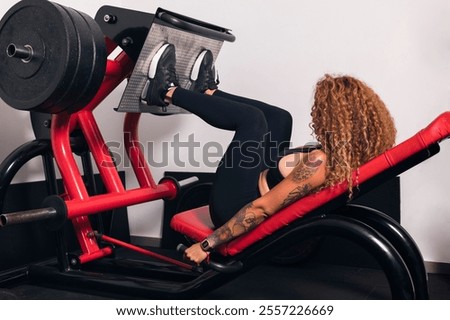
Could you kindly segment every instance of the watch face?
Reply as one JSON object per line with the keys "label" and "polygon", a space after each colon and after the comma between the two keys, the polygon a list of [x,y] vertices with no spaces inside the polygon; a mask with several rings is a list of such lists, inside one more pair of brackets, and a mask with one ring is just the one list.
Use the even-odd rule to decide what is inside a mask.
{"label": "watch face", "polygon": [[201,244],[202,249],[205,250],[209,249],[209,244],[207,240],[204,240]]}

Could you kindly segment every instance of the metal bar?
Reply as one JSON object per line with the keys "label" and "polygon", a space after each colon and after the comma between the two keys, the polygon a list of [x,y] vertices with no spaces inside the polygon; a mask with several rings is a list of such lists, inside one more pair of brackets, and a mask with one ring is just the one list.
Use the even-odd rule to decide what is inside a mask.
{"label": "metal bar", "polygon": [[292,243],[298,243],[303,240],[318,236],[330,235],[335,236],[342,237],[359,245],[375,258],[383,270],[391,289],[392,299],[416,299],[414,288],[408,269],[403,259],[390,241],[373,228],[363,222],[343,216],[322,214],[322,215],[298,220],[278,231],[272,236],[257,242],[238,255],[234,256],[234,258],[243,262],[245,268],[250,268],[268,260],[275,254],[279,253],[280,249],[292,246]]}
{"label": "metal bar", "polygon": [[428,289],[427,274],[423,258],[418,246],[406,230],[396,221],[387,215],[372,208],[360,205],[350,204],[345,209],[337,212],[337,214],[350,217],[363,222],[369,225],[386,237],[401,255],[407,266],[413,282],[417,299],[429,299]]}
{"label": "metal bar", "polygon": [[[79,125],[79,118],[77,114],[71,115],[64,113],[53,115],[51,130],[51,139],[54,156],[62,177],[64,185],[70,199],[85,202],[89,202],[89,195],[85,186],[79,170],[70,147],[70,135]],[[102,84],[97,93],[91,101],[81,112],[87,112],[92,111],[119,85],[132,70],[134,63],[124,53],[117,56],[114,61],[110,60],[107,61],[106,74]],[[77,238],[83,253],[80,257],[80,261],[90,261],[97,258],[112,253],[100,250],[95,239],[89,238],[88,234],[93,232],[89,220],[81,215],[77,215],[72,221],[74,226]],[[98,212],[95,208],[91,208],[91,213]]]}
{"label": "metal bar", "polygon": [[138,126],[141,114],[139,113],[126,113],[124,121],[124,139],[125,149],[129,159],[132,165],[132,167],[140,186],[143,187],[154,187],[156,185],[143,152],[141,143],[139,142],[138,131]]}
{"label": "metal bar", "polygon": [[[77,119],[75,114],[74,116],[64,113],[53,115],[51,130],[51,139],[54,156],[63,180],[64,186],[69,199],[76,199],[82,201],[88,201],[89,195],[76,162],[74,158],[73,151],[70,144],[70,134],[74,127],[74,119]],[[88,219],[83,219],[83,216],[72,220],[77,239],[83,254],[89,254],[100,250],[95,240],[90,239],[85,235],[93,230]]]}
{"label": "metal bar", "polygon": [[33,57],[33,50],[31,46],[27,45],[23,46],[19,45],[14,45],[16,44],[12,43],[10,44],[9,44],[6,51],[7,51],[7,56],[11,58],[15,58],[22,59],[24,63],[25,62],[30,62]]}
{"label": "metal bar", "polygon": [[107,191],[111,193],[119,192],[123,192],[125,189],[119,175],[113,160],[92,113],[88,111],[81,111],[77,114],[78,118],[78,123],[83,133],[87,143],[97,165],[101,177]]}
{"label": "metal bar", "polygon": [[[54,115],[51,128],[51,139],[54,156],[62,177],[65,188],[68,194],[69,201],[78,201],[89,208],[89,213],[97,213],[102,210],[95,206],[96,201],[91,202],[90,197],[83,180],[79,169],[73,155],[73,151],[70,146],[70,135],[77,127],[81,128],[91,150],[99,163],[108,156],[102,154],[104,142],[93,116],[92,112],[132,71],[134,63],[124,52],[113,60],[108,60],[104,79],[96,95],[81,111],[72,115],[65,113]],[[103,257],[112,253],[112,248],[99,249],[96,239],[88,236],[93,231],[89,219],[81,214],[68,216],[72,221],[78,241],[83,253],[79,258],[81,264]],[[106,186],[109,192],[123,192],[124,188],[114,167],[115,175],[109,170],[98,169],[102,172],[102,178],[106,180]],[[113,50],[111,43],[107,41],[109,50]]]}
{"label": "metal bar", "polygon": [[53,157],[50,153],[45,153],[47,154],[42,155],[42,157],[44,172],[47,189],[47,193],[50,195],[54,195],[58,194],[58,189],[56,175],[54,166]]}
{"label": "metal bar", "polygon": [[[45,179],[47,187],[47,193],[50,195],[58,195],[58,187],[53,157],[53,156],[50,152],[43,155],[42,157],[44,169]],[[69,270],[70,266],[67,253],[68,252],[67,245],[65,241],[65,228],[60,228],[55,231],[56,252],[56,256],[58,260],[58,264],[60,271]],[[51,142],[48,140],[49,146]]]}
{"label": "metal bar", "polygon": [[203,36],[211,38],[222,41],[234,42],[236,38],[233,34],[230,33],[228,29],[223,28],[219,27],[184,16],[172,12],[164,11],[160,11],[156,13],[158,18],[178,28]]}
{"label": "metal bar", "polygon": [[[73,157],[69,139],[70,134],[79,124],[79,120],[78,113],[72,116],[66,113],[62,113],[53,116],[51,131],[52,146],[56,162],[58,166],[68,193],[72,199],[88,199],[88,194],[82,180],[80,172]],[[131,71],[134,64],[124,53],[118,56],[115,60],[108,60],[106,70],[106,76],[95,97],[90,102],[80,113],[94,110],[123,80]],[[113,69],[112,76],[110,70]]]}
{"label": "metal bar", "polygon": [[[88,191],[90,195],[97,195],[98,193],[97,186],[96,182],[90,154],[89,152],[83,152],[80,156],[81,158],[84,177],[86,182]],[[97,224],[94,228],[102,233],[104,232],[103,218],[101,212],[95,216]]]}
{"label": "metal bar", "polygon": [[68,212],[68,219],[85,215],[95,214],[102,211],[106,211],[114,209],[142,203],[166,198],[170,198],[176,193],[177,187],[173,181],[168,180],[161,183],[155,188],[139,188],[118,193],[103,194],[90,197],[88,201],[75,199],[66,201]]}
{"label": "metal bar", "polygon": [[80,264],[84,264],[110,255],[113,253],[113,249],[109,247],[105,247],[96,251],[93,251],[89,253],[86,253],[78,257]]}
{"label": "metal bar", "polygon": [[51,152],[51,148],[50,141],[46,140],[34,140],[29,142],[25,143],[16,149],[11,153],[1,162],[0,167],[0,210],[3,210],[4,202],[5,198],[8,188],[12,181],[15,176],[22,167],[29,161],[37,156],[46,154]]}
{"label": "metal bar", "polygon": [[41,209],[36,209],[3,214],[0,215],[0,227],[8,226],[12,225],[32,222],[41,221],[53,218],[57,216],[57,211],[53,208],[43,208]]}
{"label": "metal bar", "polygon": [[195,268],[194,266],[190,265],[163,255],[154,252],[137,246],[133,245],[111,237],[100,234],[95,235],[101,240],[115,245],[120,246],[133,251],[140,253],[159,260],[170,263],[183,268],[190,270],[194,270]]}

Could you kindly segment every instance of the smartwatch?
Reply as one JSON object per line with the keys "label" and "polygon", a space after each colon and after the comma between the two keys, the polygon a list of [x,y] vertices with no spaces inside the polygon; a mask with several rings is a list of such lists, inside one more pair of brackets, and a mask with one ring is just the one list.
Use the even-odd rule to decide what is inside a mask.
{"label": "smartwatch", "polygon": [[203,251],[207,252],[211,250],[212,248],[209,243],[207,239],[203,240],[200,244],[200,245]]}

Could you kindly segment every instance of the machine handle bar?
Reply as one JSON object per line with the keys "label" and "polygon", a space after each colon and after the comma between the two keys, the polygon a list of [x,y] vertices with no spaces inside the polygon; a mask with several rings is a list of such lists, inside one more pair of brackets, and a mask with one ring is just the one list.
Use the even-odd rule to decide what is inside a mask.
{"label": "machine handle bar", "polygon": [[189,17],[176,16],[175,14],[169,13],[165,11],[160,11],[162,12],[157,13],[157,17],[161,20],[181,29],[218,40],[225,41],[234,42],[236,38],[234,35],[229,32],[229,30],[218,27],[211,25],[190,18],[190,22],[185,20]]}
{"label": "machine handle bar", "polygon": [[[221,273],[233,273],[237,272],[242,269],[243,265],[241,261],[234,261],[228,264],[225,264],[210,260],[209,262],[202,262],[203,265],[207,266],[212,269]],[[188,247],[183,244],[179,244],[177,247],[177,251],[183,254],[187,248]]]}

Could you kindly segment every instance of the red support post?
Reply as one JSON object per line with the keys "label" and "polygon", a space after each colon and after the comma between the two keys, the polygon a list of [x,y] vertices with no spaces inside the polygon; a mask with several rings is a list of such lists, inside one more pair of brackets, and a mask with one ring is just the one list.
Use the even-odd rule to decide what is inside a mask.
{"label": "red support post", "polygon": [[[94,118],[93,111],[121,82],[129,76],[134,65],[133,61],[123,52],[113,60],[108,60],[104,79],[96,95],[82,110],[74,114],[61,113],[53,116],[51,131],[52,146],[55,159],[61,174],[66,192],[65,201],[67,208],[67,217],[72,221],[82,252],[78,259],[81,264],[112,254],[111,247],[99,248],[91,224],[87,216],[118,208],[160,199],[171,199],[176,196],[178,189],[176,182],[168,179],[156,184],[153,179],[151,172],[138,139],[138,126],[140,114],[126,114],[124,122],[124,138],[125,148],[141,188],[126,190],[120,178],[110,153]],[[100,195],[89,195],[71,149],[70,136],[75,129],[80,129],[92,154],[107,192]],[[114,48],[112,40],[106,39],[108,53],[112,52]],[[140,253],[144,250],[132,245],[125,245]]]}

